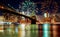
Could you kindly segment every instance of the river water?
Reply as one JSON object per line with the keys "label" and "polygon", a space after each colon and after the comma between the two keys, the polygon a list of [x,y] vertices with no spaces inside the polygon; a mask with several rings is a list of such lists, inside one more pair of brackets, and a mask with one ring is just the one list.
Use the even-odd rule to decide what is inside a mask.
{"label": "river water", "polygon": [[[19,31],[16,26],[16,30],[14,32],[12,31],[10,32],[6,30],[4,32],[0,32],[0,37],[60,37],[60,28],[59,30],[60,26],[59,24],[55,25],[52,25],[51,23],[50,28],[42,26],[44,25],[41,25],[43,24],[34,26],[35,30],[34,28],[33,30],[33,26],[30,31],[28,26],[26,30],[21,29],[23,30],[20,29]],[[48,25],[47,23],[47,25],[45,24],[47,27]],[[43,29],[45,28],[45,32]],[[48,29],[50,30],[46,30],[46,28]]]}

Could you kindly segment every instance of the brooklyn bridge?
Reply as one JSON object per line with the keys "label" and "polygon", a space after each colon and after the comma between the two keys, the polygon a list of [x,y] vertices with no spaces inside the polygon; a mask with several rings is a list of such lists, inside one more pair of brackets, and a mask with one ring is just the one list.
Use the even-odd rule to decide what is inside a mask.
{"label": "brooklyn bridge", "polygon": [[19,13],[21,12],[16,12],[16,10],[12,8],[8,7],[3,4],[0,4],[0,37],[59,37],[60,33],[59,31],[60,31],[59,27],[60,29],[60,13],[55,14],[51,14],[50,17],[48,14],[50,13],[46,12],[46,14],[47,16],[40,16],[40,19],[36,18],[39,16],[34,15],[36,16],[29,16]]}

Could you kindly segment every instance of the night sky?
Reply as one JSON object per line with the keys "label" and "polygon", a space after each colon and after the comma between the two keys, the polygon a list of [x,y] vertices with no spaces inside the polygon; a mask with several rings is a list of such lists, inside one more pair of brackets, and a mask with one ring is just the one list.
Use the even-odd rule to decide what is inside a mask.
{"label": "night sky", "polygon": [[[0,2],[5,4],[6,5],[10,4],[12,6],[15,8],[18,8],[20,2],[24,2],[24,0],[0,0]],[[46,0],[32,0],[30,1],[37,2],[44,2]],[[59,4],[60,4],[60,0],[53,0],[55,1]],[[36,4],[38,5],[39,8],[40,6],[40,4]]]}
{"label": "night sky", "polygon": [[[39,12],[45,11],[44,10],[48,10],[48,11],[53,12],[55,11],[56,12],[57,11],[57,12],[60,12],[60,0],[50,0],[51,1],[51,4],[49,5],[49,10],[48,10],[48,7],[45,7],[44,9],[43,5],[45,5],[44,3],[43,5],[42,4],[39,4],[40,2],[45,2],[46,0],[29,0],[35,2],[35,3],[38,3],[37,5],[37,8],[39,8]],[[2,3],[5,4],[7,6],[9,3],[11,6],[14,7],[15,9],[19,8],[19,5],[21,2],[24,2],[25,0],[0,0],[0,3]],[[54,5],[54,3],[53,2],[56,2],[57,3],[57,5]],[[40,11],[40,10],[42,10]],[[42,5],[42,6],[41,5]],[[48,6],[48,5],[47,6]]]}

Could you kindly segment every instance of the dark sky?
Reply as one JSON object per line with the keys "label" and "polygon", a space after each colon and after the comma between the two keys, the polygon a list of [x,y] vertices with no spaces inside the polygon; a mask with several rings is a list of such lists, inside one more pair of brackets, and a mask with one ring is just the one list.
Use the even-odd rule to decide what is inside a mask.
{"label": "dark sky", "polygon": [[17,8],[18,8],[19,2],[19,0],[0,0],[0,2],[1,2],[6,5],[10,4],[12,7]]}
{"label": "dark sky", "polygon": [[[19,8],[19,4],[20,4],[20,2],[24,2],[25,0],[0,0],[0,3],[2,3],[6,5],[10,4],[10,5],[16,9]],[[57,12],[60,12],[60,0],[50,0],[51,2],[50,6],[49,6],[49,10],[50,12],[56,12],[56,9],[57,9]],[[37,4],[37,8],[41,8],[42,7],[41,4],[39,4],[40,2],[43,2],[47,0],[30,0],[36,3],[37,2],[38,4]],[[56,6],[51,3],[56,2],[58,6],[58,10]],[[39,12],[38,12],[39,15],[43,11],[43,9],[42,10],[39,10]],[[44,8],[45,10],[48,10],[47,6],[46,8]],[[39,3],[38,2],[39,2]],[[44,4],[43,4],[44,5]]]}
{"label": "dark sky", "polygon": [[[9,4],[15,8],[18,8],[19,2],[24,2],[24,0],[0,0],[0,2],[5,3],[3,4],[7,5]],[[42,2],[47,0],[32,0],[30,1],[37,2]],[[59,0],[53,0],[56,1],[58,4],[60,1]],[[39,8],[39,3],[38,6]]]}

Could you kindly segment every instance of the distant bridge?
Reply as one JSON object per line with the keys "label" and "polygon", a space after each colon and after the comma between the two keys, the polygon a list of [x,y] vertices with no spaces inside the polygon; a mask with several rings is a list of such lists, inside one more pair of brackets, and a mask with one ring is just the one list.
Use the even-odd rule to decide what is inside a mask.
{"label": "distant bridge", "polygon": [[[1,4],[0,5],[0,10],[4,12],[5,14],[5,12],[13,14],[18,16],[22,16],[26,18],[33,19],[31,17],[21,14],[17,12],[13,9]],[[57,23],[53,23],[56,24],[60,24],[60,22],[55,22]],[[35,18],[34,20],[36,20]],[[57,16],[56,15],[56,17],[57,17]]]}
{"label": "distant bridge", "polygon": [[21,14],[17,12],[13,9],[1,4],[0,5],[0,9],[3,13],[7,12],[5,13],[10,13],[18,16],[22,16],[26,18],[29,18],[31,20],[35,20],[37,19],[32,19],[31,17]]}

